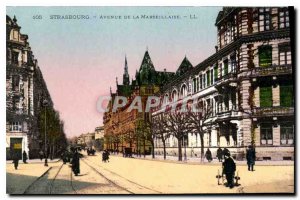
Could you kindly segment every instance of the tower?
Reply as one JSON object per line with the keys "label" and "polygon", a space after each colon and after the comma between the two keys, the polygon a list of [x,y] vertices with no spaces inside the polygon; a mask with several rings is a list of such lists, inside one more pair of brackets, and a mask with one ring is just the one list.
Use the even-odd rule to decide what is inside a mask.
{"label": "tower", "polygon": [[123,85],[129,85],[130,84],[128,70],[127,58],[125,54],[125,64],[124,68],[123,81]]}

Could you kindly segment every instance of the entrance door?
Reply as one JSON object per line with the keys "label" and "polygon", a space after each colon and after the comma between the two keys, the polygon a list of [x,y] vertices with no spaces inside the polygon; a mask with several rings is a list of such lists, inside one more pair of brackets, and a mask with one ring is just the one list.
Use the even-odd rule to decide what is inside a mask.
{"label": "entrance door", "polygon": [[18,157],[21,161],[22,157],[22,138],[10,138],[10,149],[12,150],[11,155],[12,157],[14,153],[17,154]]}

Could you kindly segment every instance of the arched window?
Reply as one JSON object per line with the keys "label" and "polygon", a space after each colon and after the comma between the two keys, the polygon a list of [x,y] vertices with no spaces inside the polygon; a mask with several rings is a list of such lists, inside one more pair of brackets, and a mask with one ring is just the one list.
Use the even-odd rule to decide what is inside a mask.
{"label": "arched window", "polygon": [[181,88],[181,97],[183,97],[187,96],[187,89],[185,83]]}
{"label": "arched window", "polygon": [[176,90],[173,90],[172,95],[172,101],[175,102],[178,100],[178,95]]}

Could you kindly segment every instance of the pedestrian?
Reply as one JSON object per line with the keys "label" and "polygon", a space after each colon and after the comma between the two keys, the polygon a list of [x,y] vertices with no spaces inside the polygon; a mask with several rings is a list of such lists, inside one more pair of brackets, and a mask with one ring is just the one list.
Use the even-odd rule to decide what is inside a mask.
{"label": "pedestrian", "polygon": [[27,164],[27,158],[28,160],[27,155],[27,154],[24,150],[23,152],[23,163]]}
{"label": "pedestrian", "polygon": [[14,153],[13,156],[13,161],[15,170],[19,169],[18,168],[19,161],[19,157],[17,153]]}
{"label": "pedestrian", "polygon": [[220,163],[221,161],[222,163],[223,152],[221,148],[219,147],[217,151],[217,157]]}
{"label": "pedestrian", "polygon": [[230,154],[230,151],[226,148],[225,147],[222,153],[223,153],[223,157],[225,160],[225,154]]}
{"label": "pedestrian", "polygon": [[226,152],[224,156],[225,156],[225,159],[223,163],[223,174],[225,174],[227,182],[227,187],[230,187],[232,189],[234,186],[234,176],[236,169],[236,165],[233,159],[230,155],[230,153]]}
{"label": "pedestrian", "polygon": [[248,168],[248,171],[254,171],[255,160],[256,158],[255,148],[251,145],[249,145],[247,150],[246,152],[246,156]]}
{"label": "pedestrian", "polygon": [[72,169],[76,177],[77,175],[78,177],[78,175],[80,172],[80,161],[79,154],[77,150],[78,149],[76,149],[73,156],[72,163]]}
{"label": "pedestrian", "polygon": [[42,150],[40,150],[39,154],[40,158],[41,162],[44,156],[44,154]]}
{"label": "pedestrian", "polygon": [[209,163],[210,162],[212,161],[212,154],[209,148],[208,148],[205,154],[205,156]]}

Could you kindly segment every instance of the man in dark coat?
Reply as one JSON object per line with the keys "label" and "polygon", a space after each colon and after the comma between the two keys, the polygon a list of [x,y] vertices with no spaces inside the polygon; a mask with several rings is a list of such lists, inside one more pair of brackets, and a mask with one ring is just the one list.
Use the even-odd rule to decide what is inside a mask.
{"label": "man in dark coat", "polygon": [[27,158],[28,160],[27,155],[27,154],[24,150],[23,152],[23,163],[27,164]]}
{"label": "man in dark coat", "polygon": [[212,154],[209,148],[208,148],[205,154],[205,156],[209,163],[210,162],[212,161]]}
{"label": "man in dark coat", "polygon": [[246,153],[247,164],[248,166],[248,171],[254,171],[254,168],[256,156],[255,150],[253,146],[249,145]]}
{"label": "man in dark coat", "polygon": [[80,165],[79,158],[80,160],[79,155],[76,149],[73,155],[72,164],[72,169],[76,177],[80,172]]}
{"label": "man in dark coat", "polygon": [[227,175],[226,176],[227,184],[228,187],[233,188],[234,186],[234,176],[236,169],[236,165],[234,161],[230,155],[230,153],[225,153],[225,161],[223,163],[223,174]]}
{"label": "man in dark coat", "polygon": [[222,163],[223,152],[221,148],[219,147],[217,151],[217,157],[220,163],[221,161]]}
{"label": "man in dark coat", "polygon": [[19,158],[16,152],[15,154],[14,152],[13,157],[13,161],[15,169],[16,170],[17,170],[19,161]]}

